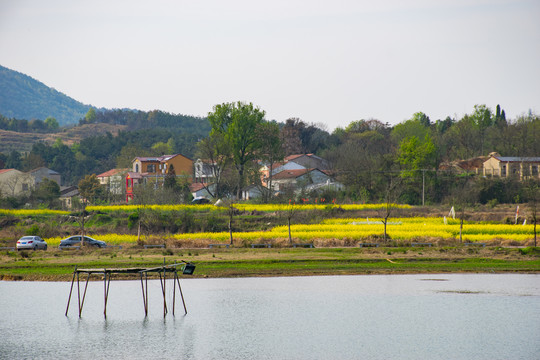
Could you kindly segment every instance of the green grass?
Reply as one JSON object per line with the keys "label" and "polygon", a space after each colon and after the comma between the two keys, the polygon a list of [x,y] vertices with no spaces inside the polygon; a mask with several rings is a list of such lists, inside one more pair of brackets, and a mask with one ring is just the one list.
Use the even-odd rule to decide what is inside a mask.
{"label": "green grass", "polygon": [[507,249],[503,252],[498,248],[482,250],[482,252],[470,254],[463,248],[445,248],[443,252],[436,248],[424,250],[422,254],[414,252],[397,251],[393,248],[391,256],[386,253],[388,249],[332,248],[306,249],[296,248],[262,249],[232,248],[228,249],[175,249],[164,254],[162,250],[102,250],[66,251],[52,250],[45,252],[6,252],[0,254],[0,279],[45,280],[70,280],[75,266],[79,268],[99,268],[155,267],[163,265],[164,259],[168,265],[181,260],[192,261],[198,266],[194,276],[205,277],[279,276],[354,274],[451,273],[449,272],[540,272],[540,255],[538,251],[531,250],[524,253],[518,249]]}

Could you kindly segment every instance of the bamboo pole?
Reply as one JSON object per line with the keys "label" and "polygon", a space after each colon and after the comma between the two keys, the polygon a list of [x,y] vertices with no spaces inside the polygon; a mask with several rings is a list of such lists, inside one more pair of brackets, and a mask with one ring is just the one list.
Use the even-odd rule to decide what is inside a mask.
{"label": "bamboo pole", "polygon": [[75,267],[75,269],[73,273],[73,277],[72,279],[70,291],[69,295],[66,309],[65,314],[65,316],[67,316],[69,308],[71,298],[72,294],[73,287],[76,274],[76,271],[77,267]]}
{"label": "bamboo pole", "polygon": [[80,305],[79,313],[79,317],[81,317],[82,313],[82,310],[84,305],[85,297],[87,290],[88,283],[89,283],[90,274],[89,272],[87,278],[83,295],[82,302]]}
{"label": "bamboo pole", "polygon": [[[105,270],[104,268],[105,273],[105,277],[104,300],[104,315],[105,319],[107,317],[106,313],[108,297],[110,285],[110,281],[112,277],[112,273],[107,274],[106,268]],[[107,278],[108,276],[108,280],[107,282]]]}
{"label": "bamboo pole", "polygon": [[187,310],[183,295],[183,294],[180,284],[178,277],[176,277],[177,282],[180,292],[180,293],[182,300],[185,312],[185,315],[187,315]]}
{"label": "bamboo pole", "polygon": [[148,310],[147,304],[147,300],[145,296],[145,289],[143,279],[143,272],[140,272],[141,287],[142,289],[143,303],[145,314],[145,316],[147,316]]}

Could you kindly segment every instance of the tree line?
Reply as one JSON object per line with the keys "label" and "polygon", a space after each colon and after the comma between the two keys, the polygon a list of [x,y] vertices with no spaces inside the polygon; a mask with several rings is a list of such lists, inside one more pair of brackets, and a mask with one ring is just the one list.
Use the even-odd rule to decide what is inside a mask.
{"label": "tree line", "polygon": [[[15,153],[0,154],[0,168],[14,168],[25,171],[41,166],[45,166],[61,173],[65,184],[76,184],[87,175],[100,173],[113,168],[130,168],[133,157],[179,153],[192,158],[203,158],[211,165],[216,187],[209,190],[219,197],[229,193],[241,198],[241,191],[249,185],[258,186],[265,202],[273,199],[261,182],[259,170],[262,163],[271,166],[291,154],[314,153],[330,161],[334,178],[346,185],[346,190],[329,196],[346,201],[375,202],[384,201],[390,183],[400,182],[398,201],[411,204],[449,202],[463,190],[462,182],[466,175],[456,170],[453,161],[475,158],[497,152],[503,156],[540,156],[540,117],[531,112],[507,120],[504,109],[497,105],[494,111],[486,105],[476,105],[472,111],[459,119],[449,117],[433,121],[424,113],[418,112],[399,124],[393,125],[374,119],[361,119],[330,132],[322,125],[309,123],[297,118],[289,118],[283,123],[266,120],[264,111],[249,103],[236,102],[216,105],[206,118],[194,118],[159,112],[136,112],[128,110],[100,111],[90,109],[80,123],[107,123],[127,125],[133,129],[119,132],[118,137],[110,134],[89,137],[70,147],[58,140],[54,144],[36,143],[28,154]],[[523,184],[515,179],[484,179],[478,177],[473,181],[466,181],[472,199],[481,202],[517,202],[526,200],[527,194]],[[265,182],[272,184],[271,176]]]}

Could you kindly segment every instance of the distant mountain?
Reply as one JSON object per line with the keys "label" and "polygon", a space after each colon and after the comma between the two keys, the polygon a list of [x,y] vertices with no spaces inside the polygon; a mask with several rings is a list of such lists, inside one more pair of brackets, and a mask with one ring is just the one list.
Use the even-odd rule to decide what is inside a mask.
{"label": "distant mountain", "polygon": [[0,65],[0,113],[6,117],[11,118],[31,120],[36,119],[44,120],[50,116],[55,117],[61,126],[78,123],[79,119],[83,118],[91,106],[83,104],[56,90],[51,88],[27,75],[21,73],[4,67]]}

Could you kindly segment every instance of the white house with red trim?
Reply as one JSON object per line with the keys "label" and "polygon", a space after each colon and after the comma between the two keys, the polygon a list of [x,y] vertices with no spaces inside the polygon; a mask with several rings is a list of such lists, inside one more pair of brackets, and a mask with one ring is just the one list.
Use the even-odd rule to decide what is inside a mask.
{"label": "white house with red trim", "polygon": [[112,169],[98,175],[96,175],[101,185],[105,186],[108,192],[115,195],[120,195],[124,193],[125,187],[124,179],[129,170],[130,169]]}

